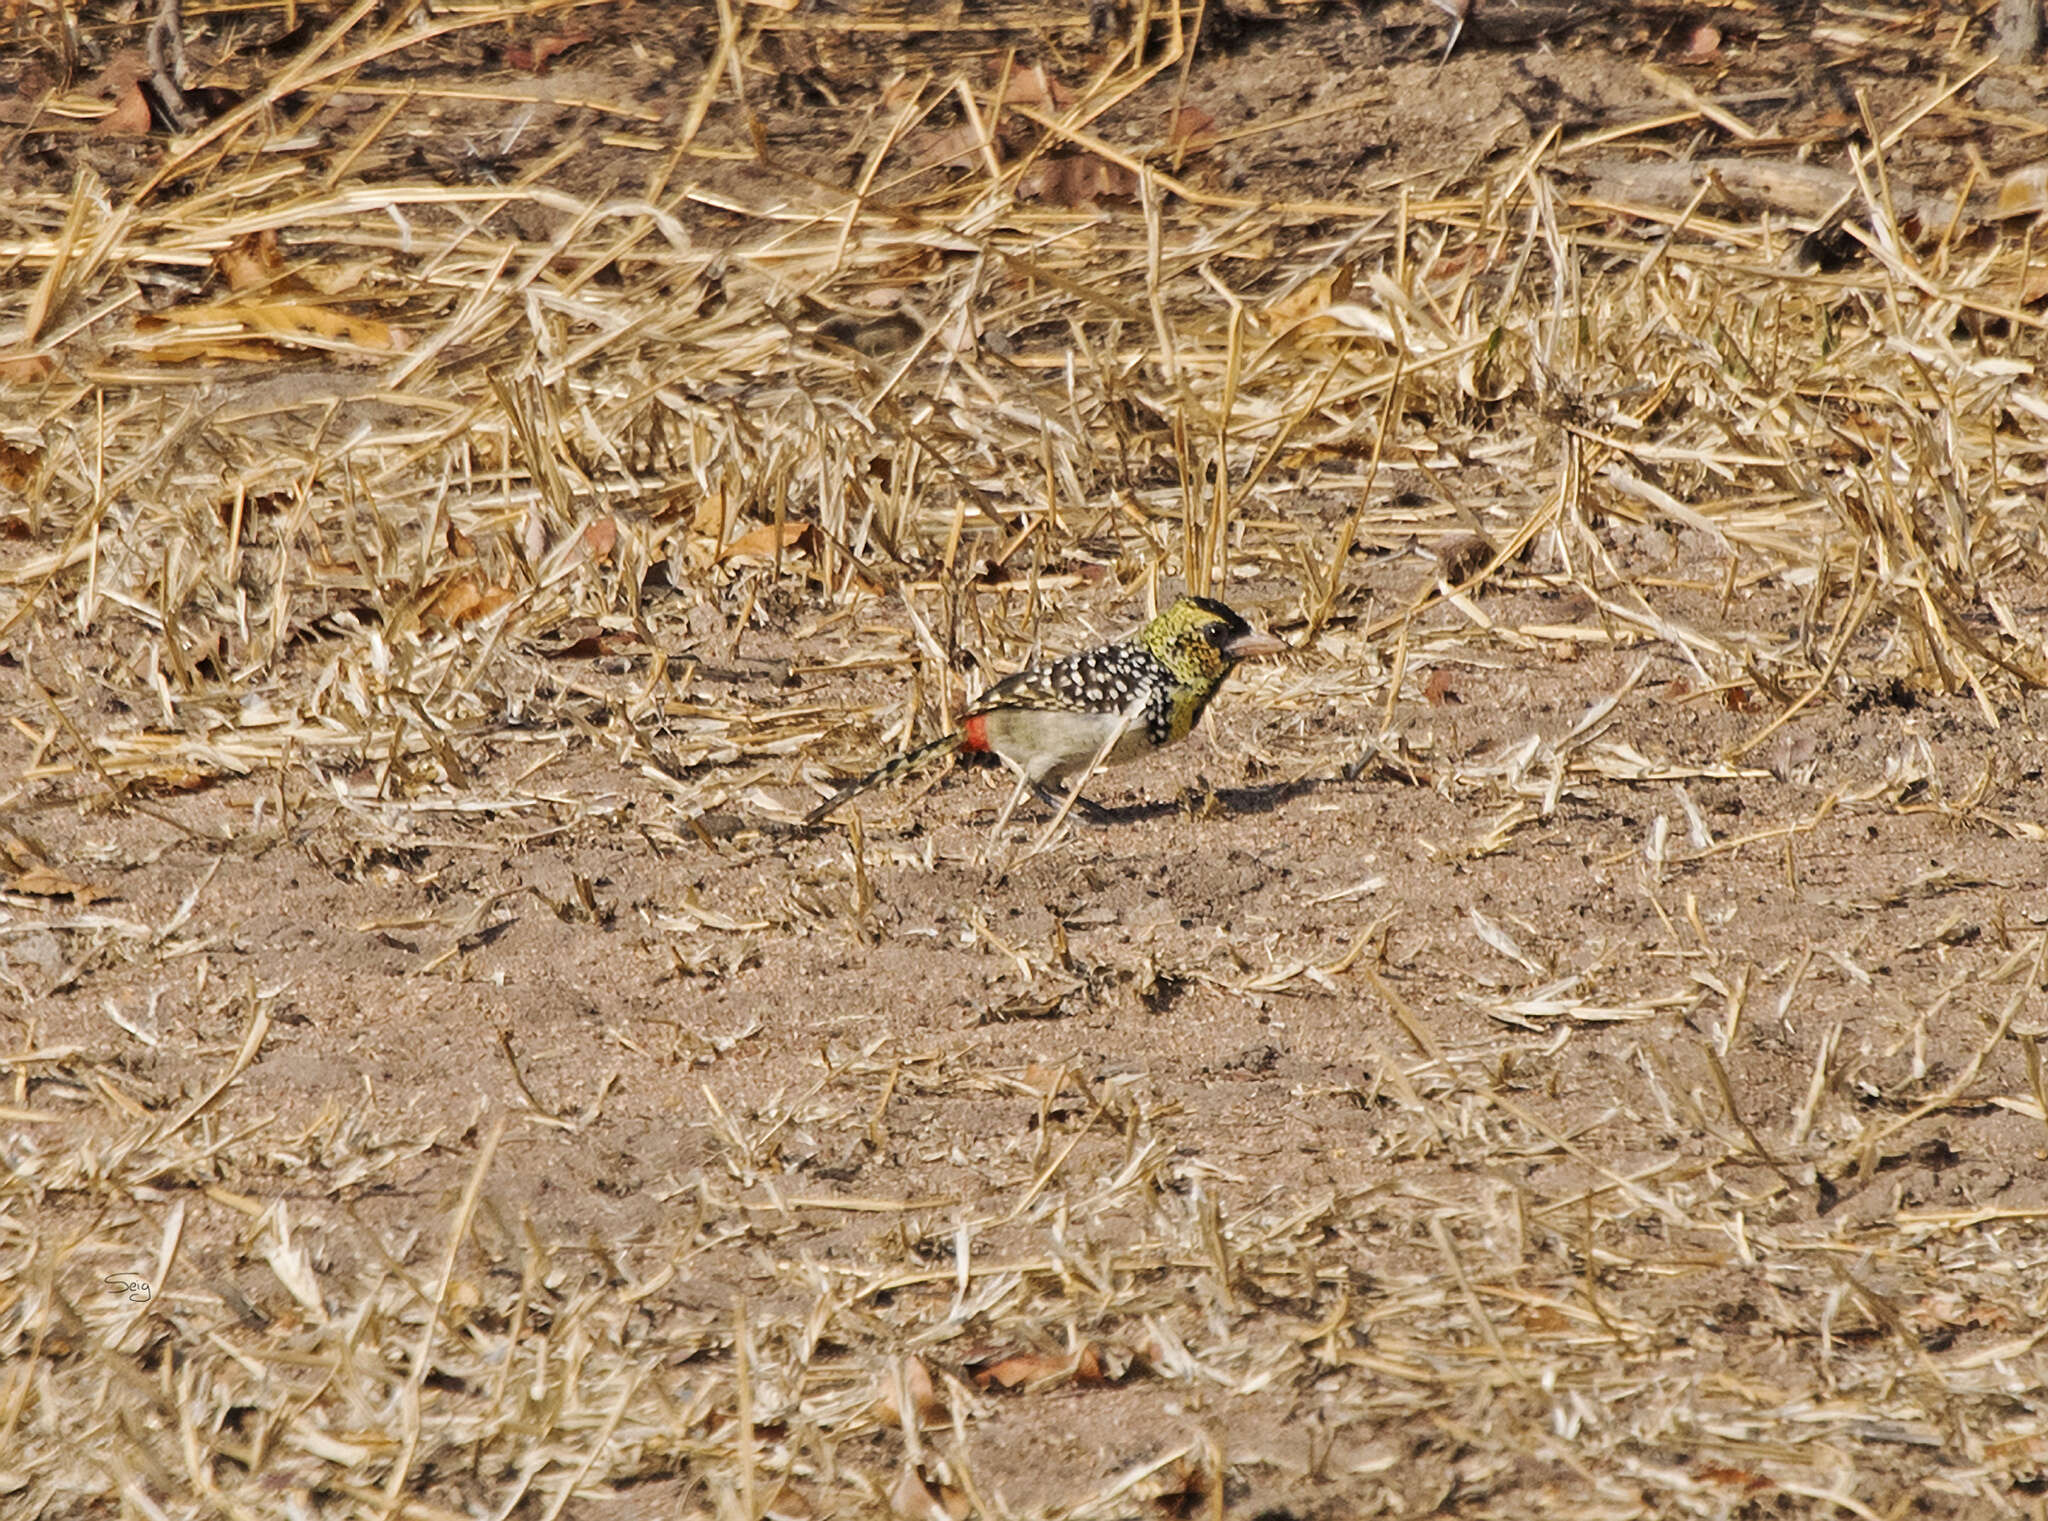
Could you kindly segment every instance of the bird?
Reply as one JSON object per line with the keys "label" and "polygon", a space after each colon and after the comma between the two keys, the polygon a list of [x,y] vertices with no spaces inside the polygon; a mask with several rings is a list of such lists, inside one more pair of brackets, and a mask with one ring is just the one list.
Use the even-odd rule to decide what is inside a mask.
{"label": "bird", "polygon": [[1181,740],[1190,732],[1215,694],[1240,660],[1285,652],[1286,642],[1256,629],[1225,604],[1209,597],[1184,596],[1126,638],[1033,666],[1002,679],[983,693],[951,733],[902,753],[834,793],[804,819],[807,826],[819,825],[850,799],[956,753],[995,755],[1051,806],[1061,802],[1050,788],[1097,764],[1120,763]]}

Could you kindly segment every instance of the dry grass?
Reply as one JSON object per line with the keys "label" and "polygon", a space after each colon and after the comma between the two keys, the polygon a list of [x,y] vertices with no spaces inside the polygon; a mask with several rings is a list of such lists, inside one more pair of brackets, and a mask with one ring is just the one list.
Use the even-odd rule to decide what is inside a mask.
{"label": "dry grass", "polygon": [[[445,1135],[390,1129],[343,1101],[298,1135],[218,1123],[222,1098],[264,1050],[276,988],[211,989],[246,1034],[195,1092],[161,1088],[109,1043],[40,1045],[24,957],[55,944],[47,990],[111,964],[178,969],[200,944],[182,920],[53,907],[30,809],[172,810],[183,793],[254,774],[273,794],[251,827],[291,833],[323,796],[361,849],[413,840],[436,818],[503,825],[576,807],[537,775],[572,740],[667,789],[679,839],[734,814],[772,833],[832,774],[943,718],[963,677],[1075,642],[1183,583],[1245,602],[1304,649],[1253,687],[1264,711],[1303,724],[1282,763],[1304,778],[1378,765],[1469,802],[1472,855],[1515,850],[1566,794],[1782,772],[1790,721],[1889,682],[2009,725],[2047,672],[2038,250],[1975,186],[1907,184],[1890,155],[1962,111],[1953,21],[1832,19],[1920,67],[1915,95],[1813,180],[1670,179],[1665,156],[1733,107],[1697,107],[1323,195],[1204,173],[1222,147],[1168,133],[1196,7],[1096,44],[1072,99],[992,69],[1021,34],[1090,46],[1022,8],[974,30],[852,32],[769,5],[708,9],[679,116],[606,93],[601,70],[467,86],[434,50],[601,22],[603,5],[421,10],[395,30],[367,0],[341,13],[207,128],[138,148],[126,179],[51,173],[0,211],[3,700],[26,762],[1,788],[18,1013],[0,1214],[0,1502],[18,1515],[567,1515],[614,1496],[670,1515],[996,1514],[976,1453],[1005,1389],[1164,1385],[1303,1410],[1303,1468],[1352,1514],[1450,1512],[1533,1464],[1580,1515],[1882,1514],[1858,1487],[1871,1462],[1974,1514],[2027,1514],[2048,1428],[2037,1389],[2047,1246],[2036,1211],[1910,1211],[1853,1231],[1825,1214],[1832,1184],[1955,1105],[1996,1103],[2039,1119],[2040,930],[1970,987],[1995,994],[1977,1051],[1920,1104],[1874,1119],[1843,1095],[1825,1047],[1797,1114],[1745,1114],[1717,1064],[1636,1048],[1642,1166],[1582,1145],[1518,1079],[1575,1028],[1660,1017],[1655,988],[1459,989],[1510,1035],[1449,1043],[1387,976],[1385,939],[1244,973],[1238,993],[1340,986],[1388,1011],[1405,1044],[1372,1052],[1348,1100],[1375,1109],[1377,1160],[1459,1180],[1315,1197],[1285,1187],[1229,1209],[1138,1085],[982,1067],[964,1050],[822,1049],[809,1091],[718,1117],[722,1169],[675,1186],[672,1230],[627,1249],[543,1239],[487,1199],[498,1154],[597,1115],[530,1109]],[[1591,649],[1676,651],[1697,694],[1738,694],[1750,726],[1724,753],[1672,761],[1606,735],[1623,683],[1554,742],[1478,756],[1403,744],[1390,721],[1425,666]],[[790,1137],[859,1137],[900,1097],[966,1090],[1037,1108],[1036,1128],[990,1149],[979,1195],[803,1197],[782,1173]],[[753,162],[774,64],[800,45],[905,64],[804,163],[858,165],[850,180]],[[839,698],[707,703],[688,695],[671,595],[699,611],[689,659],[735,661],[746,630],[772,625],[811,676],[891,668],[889,724]],[[336,1209],[453,1147],[470,1179],[353,1276],[323,1275],[293,1233],[306,1209]],[[1223,1514],[1228,1430],[1197,1423],[1063,1515]],[[1655,833],[1642,847],[1652,878],[1739,848],[1787,849],[1844,801],[1748,837]],[[1447,573],[1398,606],[1362,592],[1352,552],[1444,548]],[[2040,840],[2037,820],[1935,788],[1956,828]],[[1572,595],[1569,620],[1502,618],[1486,594],[1531,586]],[[433,173],[428,106],[454,112],[475,164]],[[521,113],[542,97],[585,113],[539,150],[521,142]],[[244,1222],[196,1260],[184,1224],[201,1201]],[[1497,1171],[1538,1157],[1594,1181],[1546,1194]],[[1791,627],[1719,616],[1756,590],[1783,594]],[[745,1288],[729,1311],[677,1290],[707,1269]],[[638,658],[625,681],[585,680],[563,655]],[[95,109],[74,87],[9,144]],[[832,883],[814,922],[863,913],[866,889]],[[31,4],[8,23],[53,52],[58,16]],[[1800,257],[1828,195],[1836,266]],[[2023,1046],[2031,1092],[1979,1081]],[[424,71],[400,93],[373,65],[413,57]],[[149,1260],[147,1300],[105,1286]]]}

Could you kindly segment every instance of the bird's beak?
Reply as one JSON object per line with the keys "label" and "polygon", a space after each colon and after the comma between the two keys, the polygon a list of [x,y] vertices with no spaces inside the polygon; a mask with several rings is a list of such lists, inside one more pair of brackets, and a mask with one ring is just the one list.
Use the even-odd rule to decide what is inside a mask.
{"label": "bird's beak", "polygon": [[1291,648],[1286,642],[1268,633],[1257,630],[1233,637],[1224,647],[1226,654],[1237,660],[1282,654]]}

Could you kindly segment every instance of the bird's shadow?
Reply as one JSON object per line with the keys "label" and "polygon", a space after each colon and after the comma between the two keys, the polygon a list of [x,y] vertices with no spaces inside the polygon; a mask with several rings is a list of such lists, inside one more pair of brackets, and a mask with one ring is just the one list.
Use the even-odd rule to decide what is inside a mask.
{"label": "bird's shadow", "polygon": [[[1347,772],[1265,784],[1217,788],[1185,788],[1172,799],[1150,799],[1110,805],[1083,798],[1069,816],[1075,823],[1104,829],[1180,816],[1214,819],[1273,814],[1290,801],[1334,787],[1348,787],[1358,779]],[[831,833],[831,826],[747,817],[722,811],[693,819],[684,833],[707,845],[726,844],[750,832],[779,843],[819,837]],[[1041,802],[1036,816],[1041,822],[1052,817],[1052,810]],[[1033,816],[1029,808],[1019,810],[1020,819]]]}
{"label": "bird's shadow", "polygon": [[1172,800],[1148,800],[1118,805],[1096,804],[1094,815],[1083,815],[1077,810],[1075,817],[1084,817],[1103,826],[1150,821],[1178,815],[1206,818],[1275,813],[1283,804],[1346,780],[1341,777],[1312,777],[1262,785],[1200,789],[1188,788]]}

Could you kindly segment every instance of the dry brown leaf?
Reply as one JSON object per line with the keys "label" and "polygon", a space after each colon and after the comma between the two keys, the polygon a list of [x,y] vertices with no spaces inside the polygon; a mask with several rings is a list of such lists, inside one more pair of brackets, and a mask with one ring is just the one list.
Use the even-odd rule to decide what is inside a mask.
{"label": "dry brown leaf", "polygon": [[329,266],[299,265],[297,273],[301,288],[331,296],[341,295],[358,288],[386,266],[374,259],[360,259]]}
{"label": "dry brown leaf", "polygon": [[1182,1455],[1163,1477],[1166,1485],[1153,1496],[1153,1504],[1166,1515],[1173,1518],[1192,1518],[1208,1510],[1208,1502],[1215,1487],[1215,1476],[1206,1464],[1196,1460],[1192,1455]]}
{"label": "dry brown leaf", "polygon": [[1688,38],[1686,46],[1679,55],[1683,61],[1695,63],[1711,61],[1719,55],[1723,36],[1719,28],[1704,21],[1695,27]]}
{"label": "dry brown leaf", "polygon": [[1006,104],[1047,108],[1061,111],[1073,101],[1072,92],[1052,78],[1042,65],[1012,69],[1002,86],[1001,97]]}
{"label": "dry brown leaf", "polygon": [[691,513],[691,529],[695,534],[716,538],[722,536],[726,523],[727,502],[723,487],[719,485],[698,499]]}
{"label": "dry brown leaf", "polygon": [[49,867],[38,864],[10,876],[6,881],[7,890],[32,896],[47,897],[69,897],[77,904],[84,905],[108,896],[104,891],[67,877]]}
{"label": "dry brown leaf", "polygon": [[1462,701],[1455,689],[1455,679],[1446,668],[1439,667],[1434,669],[1425,684],[1423,694],[1428,706],[1441,707]]}
{"label": "dry brown leaf", "polygon": [[571,32],[544,37],[529,45],[516,45],[507,49],[505,56],[507,65],[513,69],[538,75],[546,73],[549,60],[591,39],[590,32]]}
{"label": "dry brown leaf", "polygon": [[[195,303],[137,317],[135,326],[138,333],[151,334],[170,328],[226,327],[285,340],[316,340],[390,352],[402,351],[406,347],[402,333],[377,319],[359,317],[325,306],[299,301],[268,301],[260,302]],[[234,345],[236,334],[209,335],[209,341],[228,348]]]}
{"label": "dry brown leaf", "polygon": [[1518,1317],[1523,1328],[1535,1334],[1560,1334],[1572,1329],[1573,1321],[1553,1305],[1533,1305],[1523,1308]]}
{"label": "dry brown leaf", "polygon": [[0,384],[33,384],[48,378],[55,369],[55,362],[50,356],[42,354],[20,356],[0,356]]}
{"label": "dry brown leaf", "polygon": [[139,80],[128,85],[118,98],[113,109],[96,124],[94,131],[95,136],[145,135],[151,130],[152,118],[148,99]]}
{"label": "dry brown leaf", "polygon": [[2048,209],[2048,163],[2027,166],[2009,173],[2001,183],[1997,195],[1995,217],[2004,218],[2035,214]]}
{"label": "dry brown leaf", "polygon": [[945,1411],[928,1368],[922,1359],[912,1355],[884,1370],[878,1378],[878,1390],[874,1406],[877,1419],[887,1425],[901,1425],[903,1417],[898,1390],[908,1401],[917,1423],[921,1428],[944,1420]]}
{"label": "dry brown leaf", "polygon": [[915,1466],[906,1462],[889,1495],[889,1503],[893,1514],[907,1521],[962,1521],[971,1512],[971,1505],[963,1492],[950,1486],[935,1485],[921,1474]]}
{"label": "dry brown leaf", "polygon": [[472,575],[462,573],[445,584],[429,605],[426,615],[452,627],[489,616],[515,599],[518,593],[507,586],[483,583]]}
{"label": "dry brown leaf", "polygon": [[141,49],[129,48],[114,53],[98,74],[85,87],[85,93],[111,104],[111,113],[95,124],[94,133],[99,136],[146,134],[152,127],[151,111],[142,84],[153,72]]}
{"label": "dry brown leaf", "polygon": [[1698,1482],[1754,1491],[1772,1487],[1770,1480],[1751,1470],[1724,1465],[1708,1463],[1693,1468],[1692,1475]]}
{"label": "dry brown leaf", "polygon": [[284,274],[284,264],[275,230],[266,229],[237,240],[217,256],[215,264],[231,291],[236,293],[275,286]]}
{"label": "dry brown leaf", "polygon": [[1135,200],[1138,193],[1137,175],[1129,169],[1088,153],[1046,158],[1020,179],[1017,192],[1020,199],[1035,199],[1070,208],[1088,207],[1103,199]]}
{"label": "dry brown leaf", "polygon": [[1927,1331],[1962,1329],[1988,1329],[2004,1333],[2017,1332],[2025,1322],[2024,1312],[2015,1315],[2013,1308],[1998,1303],[1975,1300],[1948,1291],[1940,1291],[1914,1297],[1905,1319],[1910,1326]]}
{"label": "dry brown leaf", "polygon": [[42,456],[39,450],[24,448],[0,439],[0,489],[15,493],[23,492],[33,478]]}
{"label": "dry brown leaf", "polygon": [[1446,253],[1431,264],[1425,277],[1434,286],[1447,285],[1465,276],[1468,272],[1489,267],[1492,261],[1492,253],[1484,243],[1476,242]]}
{"label": "dry brown leaf", "polygon": [[1095,1343],[1087,1342],[1072,1353],[1060,1354],[1021,1351],[970,1361],[967,1366],[970,1377],[979,1388],[1015,1389],[1068,1383],[1097,1384],[1104,1382],[1101,1354]]}
{"label": "dry brown leaf", "polygon": [[771,560],[779,549],[786,551],[798,546],[809,531],[809,524],[789,522],[779,528],[769,525],[749,531],[724,546],[717,557],[719,561],[744,556]]}
{"label": "dry brown leaf", "polygon": [[814,1521],[820,1514],[819,1508],[807,1493],[785,1480],[761,1513],[766,1521]]}
{"label": "dry brown leaf", "polygon": [[1058,1085],[1067,1078],[1067,1069],[1065,1065],[1049,1065],[1034,1061],[1028,1064],[1021,1075],[1021,1081],[1028,1087],[1041,1093],[1056,1091]]}
{"label": "dry brown leaf", "polygon": [[590,659],[638,651],[644,647],[638,636],[631,631],[621,630],[599,630],[576,636],[563,646],[546,649],[546,658],[553,660]]}
{"label": "dry brown leaf", "polygon": [[910,289],[903,285],[883,283],[853,293],[850,299],[850,305],[870,311],[895,313],[911,295]]}
{"label": "dry brown leaf", "polygon": [[1198,107],[1184,106],[1172,111],[1169,119],[1168,146],[1176,151],[1183,154],[1203,151],[1213,143],[1215,122],[1212,116]]}
{"label": "dry brown leaf", "polygon": [[374,260],[361,260],[326,268],[303,263],[288,269],[276,231],[269,229],[237,240],[216,258],[215,267],[236,296],[260,289],[274,299],[284,295],[340,295],[361,285],[378,268]]}
{"label": "dry brown leaf", "polygon": [[173,762],[154,765],[131,781],[131,787],[158,795],[197,793],[217,785],[221,778],[217,773]]}
{"label": "dry brown leaf", "polygon": [[285,338],[302,337],[325,339],[367,348],[398,352],[406,346],[401,333],[379,320],[354,316],[328,307],[299,302],[257,303],[246,308],[248,324],[261,331]]}
{"label": "dry brown leaf", "polygon": [[1354,281],[1354,271],[1347,264],[1325,272],[1304,282],[1268,305],[1259,314],[1260,320],[1270,329],[1280,329],[1324,313],[1334,304],[1349,297]]}
{"label": "dry brown leaf", "polygon": [[914,160],[920,167],[972,169],[982,164],[983,134],[970,124],[962,123],[951,128],[931,134],[922,144]]}
{"label": "dry brown leaf", "polygon": [[619,531],[616,519],[608,516],[593,521],[585,526],[582,535],[583,548],[588,558],[594,562],[601,563],[609,561],[617,544]]}

